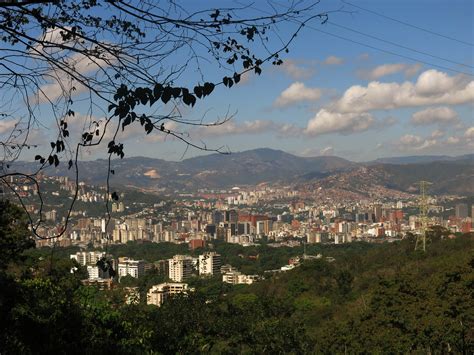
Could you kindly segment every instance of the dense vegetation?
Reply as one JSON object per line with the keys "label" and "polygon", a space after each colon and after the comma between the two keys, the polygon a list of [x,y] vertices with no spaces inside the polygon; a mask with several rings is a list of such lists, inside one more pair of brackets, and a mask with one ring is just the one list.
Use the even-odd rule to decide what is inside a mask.
{"label": "dense vegetation", "polygon": [[[328,262],[323,259],[305,262],[293,271],[277,274],[255,285],[234,287],[222,284],[218,278],[195,280],[196,292],[169,300],[160,308],[143,304],[126,305],[124,293],[120,287],[110,291],[102,291],[82,286],[83,270],[70,274],[73,262],[59,254],[37,257],[41,252],[23,252],[32,246],[26,235],[26,223],[17,209],[10,205],[1,205],[0,317],[0,353],[198,353],[203,352],[226,353],[346,353],[472,353],[474,349],[474,235],[467,234],[454,239],[433,238],[426,254],[413,252],[413,241],[405,240],[399,243],[372,245],[355,244],[332,250],[335,262]],[[277,251],[265,246],[258,250],[262,261],[266,251],[284,254],[284,249]],[[234,246],[215,246],[221,252]],[[437,230],[438,237],[444,233]]]}

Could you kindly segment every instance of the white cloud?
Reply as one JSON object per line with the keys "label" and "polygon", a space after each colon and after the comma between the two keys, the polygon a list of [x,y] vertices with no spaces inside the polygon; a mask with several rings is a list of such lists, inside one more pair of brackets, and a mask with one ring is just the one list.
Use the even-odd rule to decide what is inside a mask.
{"label": "white cloud", "polygon": [[447,144],[454,145],[459,144],[461,141],[462,140],[458,137],[454,136],[451,136],[446,140]]}
{"label": "white cloud", "polygon": [[277,129],[279,137],[293,137],[302,135],[303,129],[299,127],[292,124],[284,124],[278,126]]}
{"label": "white cloud", "polygon": [[[447,139],[441,140],[443,135],[436,133],[439,131],[435,131],[430,135],[432,136],[422,137],[415,135],[407,134],[399,138],[398,142],[392,143],[396,149],[402,152],[417,152],[421,151],[425,152],[446,154],[448,152],[465,152],[466,148],[474,147],[474,140],[470,139],[467,135],[463,136],[449,136]],[[474,136],[474,129],[473,131],[473,138]]]}
{"label": "white cloud", "polygon": [[291,105],[299,102],[306,101],[315,101],[320,99],[321,95],[321,90],[318,88],[312,88],[306,87],[304,83],[300,82],[295,82],[282,92],[279,97],[275,100],[274,105],[278,107],[282,107]]}
{"label": "white cloud", "polygon": [[422,66],[420,63],[415,63],[417,64],[407,65],[403,71],[406,78],[407,77],[411,77],[415,75],[421,70]]}
{"label": "white cloud", "polygon": [[474,126],[473,126],[469,128],[465,131],[465,137],[469,138],[473,138],[474,140]]}
{"label": "white cloud", "polygon": [[419,136],[408,134],[406,134],[400,138],[400,143],[407,145],[417,145],[421,143],[423,141],[421,137]]}
{"label": "white cloud", "polygon": [[344,59],[339,57],[333,56],[328,56],[322,63],[322,64],[327,65],[339,65],[344,63]]}
{"label": "white cloud", "polygon": [[0,120],[0,134],[9,133],[15,128],[18,122],[14,120]]}
{"label": "white cloud", "polygon": [[[86,86],[75,80],[64,71],[56,70],[52,70],[50,74],[50,82],[41,86],[38,91],[39,102],[42,103],[51,101],[53,102],[64,95],[68,95],[70,93],[73,95],[77,95],[88,90]],[[107,58],[101,59],[96,58],[92,60],[86,56],[80,53],[76,53],[62,61],[64,62],[63,66],[73,73],[78,73],[77,78],[81,75],[89,74],[93,72],[97,72],[101,69],[106,69],[109,67],[112,60],[107,60]],[[70,90],[74,87],[74,91]]]}
{"label": "white cloud", "polygon": [[446,73],[435,70],[427,70],[419,76],[415,86],[416,92],[418,95],[427,96],[432,96],[439,95],[454,89],[456,85],[456,79],[447,75]]}
{"label": "white cloud", "polygon": [[378,66],[370,70],[359,70],[358,72],[359,76],[365,79],[374,80],[378,79],[385,76],[402,72],[406,77],[410,77],[416,74],[422,67],[419,63],[411,65],[402,63],[396,63],[394,64],[386,64]]}
{"label": "white cloud", "polygon": [[457,112],[450,108],[445,106],[441,107],[431,107],[417,112],[413,114],[411,118],[411,122],[415,125],[428,125],[437,123],[440,124],[447,124],[459,122]]}
{"label": "white cloud", "polygon": [[343,113],[364,112],[380,109],[394,109],[404,107],[410,107],[441,104],[450,105],[462,104],[474,102],[474,81],[467,81],[463,76],[449,77],[444,73],[434,70],[429,70],[422,73],[419,77],[416,83],[407,81],[403,83],[383,83],[376,81],[372,81],[366,86],[355,85],[346,90],[342,97],[336,101],[333,110]]}
{"label": "white cloud", "polygon": [[220,125],[207,127],[202,127],[191,133],[191,135],[196,134],[201,137],[210,137],[231,135],[246,134],[259,134],[271,130],[275,130],[275,123],[269,120],[265,120],[245,121],[241,123],[231,120]]}
{"label": "white cloud", "polygon": [[435,146],[438,144],[438,140],[431,138],[423,138],[419,136],[407,134],[400,138],[398,146],[400,150],[408,151],[411,150],[419,151],[422,150],[426,150]]}
{"label": "white cloud", "polygon": [[433,131],[431,135],[431,137],[436,139],[439,138],[443,137],[445,133],[441,130],[437,129],[438,130]]}
{"label": "white cloud", "polygon": [[348,134],[358,132],[365,131],[372,127],[376,122],[372,115],[368,113],[346,113],[332,112],[322,108],[316,115],[316,116],[309,121],[305,130],[305,133],[309,135],[314,136],[325,134],[334,133]]}
{"label": "white cloud", "polygon": [[286,59],[283,63],[279,68],[286,74],[292,78],[292,79],[297,80],[307,79],[314,75],[316,71],[311,65],[305,62],[291,59]]}

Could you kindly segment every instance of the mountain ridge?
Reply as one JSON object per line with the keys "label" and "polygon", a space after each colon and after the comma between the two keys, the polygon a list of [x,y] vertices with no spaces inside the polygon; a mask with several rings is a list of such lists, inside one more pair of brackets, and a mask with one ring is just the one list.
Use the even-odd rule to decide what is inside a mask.
{"label": "mountain ridge", "polygon": [[[371,179],[389,188],[407,192],[412,191],[414,182],[424,180],[436,182],[438,193],[474,193],[474,153],[455,157],[445,156],[412,156],[387,158],[366,162],[354,162],[335,156],[323,156],[307,157],[297,156],[283,151],[266,148],[260,148],[229,154],[212,154],[185,159],[177,162],[145,157],[131,157],[111,160],[111,169],[115,170],[110,182],[114,185],[132,186],[138,188],[174,190],[195,190],[199,188],[226,188],[234,186],[256,185],[263,182],[276,183],[309,183],[320,180],[323,185],[325,180],[334,185],[339,185],[338,181],[345,181],[344,189],[356,186],[370,186]],[[103,184],[107,173],[107,160],[100,159],[93,161],[79,161],[79,179],[92,184]],[[48,167],[45,172],[49,175],[69,176],[73,178],[73,172],[61,164],[57,167]],[[25,163],[33,169],[35,163]]]}

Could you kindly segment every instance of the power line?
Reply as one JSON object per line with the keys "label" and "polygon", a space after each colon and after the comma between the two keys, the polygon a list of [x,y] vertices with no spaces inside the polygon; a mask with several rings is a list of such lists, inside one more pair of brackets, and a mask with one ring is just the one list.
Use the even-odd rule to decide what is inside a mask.
{"label": "power line", "polygon": [[342,2],[362,10],[376,15],[386,19],[417,29],[421,31],[447,39],[460,43],[471,46],[474,46],[474,43],[467,42],[445,35],[414,25],[385,15],[369,9],[356,5],[344,0],[341,0]]}
{"label": "power line", "polygon": [[462,66],[468,67],[470,68],[474,68],[474,66],[458,62],[445,58],[435,55],[406,46],[378,37],[372,35],[367,33],[362,32],[346,26],[335,23],[332,21],[328,21],[327,23],[332,25],[352,32],[357,33],[370,38],[402,48],[408,50],[437,59],[441,60]]}
{"label": "power line", "polygon": [[[321,33],[353,43],[381,52],[392,55],[400,57],[408,60],[425,64],[429,66],[462,74],[470,76],[474,76],[474,74],[454,69],[444,66],[432,63],[412,57],[377,47],[364,43],[348,38],[325,31],[316,28],[309,25],[304,25],[308,28]],[[268,15],[271,13],[251,6],[249,8]],[[301,24],[303,22],[294,19],[289,21],[296,23]]]}
{"label": "power line", "polygon": [[431,63],[423,60],[418,59],[405,55],[401,54],[388,50],[377,47],[364,43],[351,39],[338,35],[321,30],[310,26],[305,26],[311,29],[325,34],[331,36],[350,42],[369,48],[392,55],[407,59],[412,61],[419,62],[425,64],[429,66],[436,67],[441,69],[450,71],[470,76],[474,76],[474,74],[454,69],[440,65]]}

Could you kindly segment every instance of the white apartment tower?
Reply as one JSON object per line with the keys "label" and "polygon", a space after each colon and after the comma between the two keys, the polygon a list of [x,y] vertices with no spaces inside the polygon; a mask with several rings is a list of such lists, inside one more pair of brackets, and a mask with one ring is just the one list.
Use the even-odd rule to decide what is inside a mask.
{"label": "white apartment tower", "polygon": [[220,273],[221,263],[221,255],[220,255],[215,252],[207,252],[202,255],[199,256],[199,274],[202,275],[215,275]]}
{"label": "white apartment tower", "polygon": [[169,267],[169,278],[176,282],[182,282],[190,277],[193,269],[193,261],[192,257],[184,255],[175,255],[172,259],[168,259]]}
{"label": "white apartment tower", "polygon": [[135,278],[138,278],[144,275],[145,271],[145,262],[142,260],[134,260],[127,258],[121,258],[119,259],[118,268],[118,276],[120,277],[124,276],[129,275]]}

